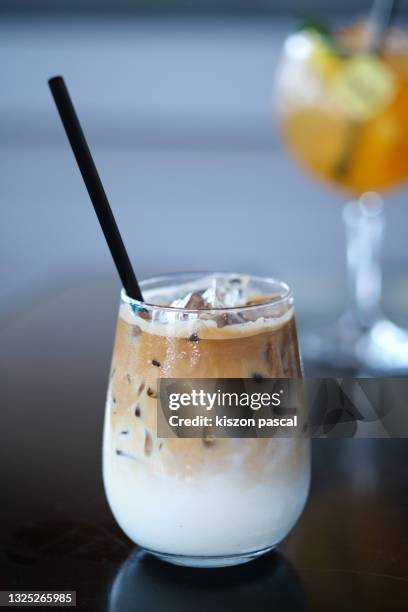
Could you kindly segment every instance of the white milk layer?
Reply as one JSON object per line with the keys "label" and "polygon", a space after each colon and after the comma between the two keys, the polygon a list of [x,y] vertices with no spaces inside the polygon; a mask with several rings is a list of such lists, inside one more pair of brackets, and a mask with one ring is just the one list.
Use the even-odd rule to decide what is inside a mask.
{"label": "white milk layer", "polygon": [[104,484],[110,506],[118,523],[131,540],[152,551],[177,555],[198,556],[232,556],[259,550],[274,546],[286,536],[302,512],[308,493],[310,476],[309,441],[304,439],[304,448],[296,465],[288,471],[284,466],[286,453],[289,461],[295,441],[290,439],[277,440],[280,457],[275,467],[269,470],[267,479],[251,481],[241,477],[239,469],[202,475],[199,479],[178,479],[167,474],[153,473],[137,460],[117,456],[112,443],[108,417],[105,422],[104,445]]}

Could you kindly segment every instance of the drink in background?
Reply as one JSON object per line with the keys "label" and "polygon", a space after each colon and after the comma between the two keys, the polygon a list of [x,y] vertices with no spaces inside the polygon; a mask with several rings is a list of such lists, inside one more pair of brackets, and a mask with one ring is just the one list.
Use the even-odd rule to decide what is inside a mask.
{"label": "drink in background", "polygon": [[348,286],[346,310],[336,323],[324,329],[305,334],[302,345],[306,358],[325,367],[359,372],[360,375],[405,374],[408,370],[408,334],[385,317],[381,308],[382,279],[380,257],[384,228],[383,200],[379,192],[400,185],[408,176],[408,35],[399,29],[389,29],[381,39],[381,48],[372,48],[372,26],[358,25],[333,34],[324,26],[309,22],[302,30],[289,36],[285,42],[276,83],[276,105],[284,139],[289,149],[302,166],[327,184],[341,189],[352,199],[344,206],[343,217],[346,235]]}
{"label": "drink in background", "polygon": [[[357,197],[365,192],[393,187],[408,178],[408,37],[401,31],[390,31],[380,56],[367,53],[364,27],[354,27],[340,32],[332,43],[319,33],[307,31],[295,35],[287,40],[288,56],[280,74],[279,95],[279,109],[283,134],[290,150],[304,166],[326,182],[337,186]],[[336,41],[341,47],[335,47]]]}

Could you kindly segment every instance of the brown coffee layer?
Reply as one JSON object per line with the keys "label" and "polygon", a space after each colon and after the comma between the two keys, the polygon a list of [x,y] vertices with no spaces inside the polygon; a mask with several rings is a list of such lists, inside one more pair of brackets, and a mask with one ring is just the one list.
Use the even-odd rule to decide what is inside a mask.
{"label": "brown coffee layer", "polygon": [[290,448],[290,453],[284,452],[282,456],[285,473],[295,468],[303,459],[304,445],[297,440],[241,439],[200,439],[158,439],[156,434],[157,396],[158,382],[161,377],[172,378],[248,378],[261,376],[267,378],[298,377],[302,375],[295,320],[293,316],[281,325],[266,327],[252,335],[238,333],[233,337],[227,327],[211,329],[211,339],[203,338],[197,333],[190,334],[186,325],[186,336],[150,333],[148,324],[141,325],[133,324],[119,316],[114,349],[108,404],[111,416],[111,432],[116,453],[121,460],[134,459],[135,469],[142,465],[156,471],[184,478],[197,475],[207,469],[214,471],[226,469],[236,461],[238,453],[248,476],[259,477],[273,465],[276,470],[277,450]]}

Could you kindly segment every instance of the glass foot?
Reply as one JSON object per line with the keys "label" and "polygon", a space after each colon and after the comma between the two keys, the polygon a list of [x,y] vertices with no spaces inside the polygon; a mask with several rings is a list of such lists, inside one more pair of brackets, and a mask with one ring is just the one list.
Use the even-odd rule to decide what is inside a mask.
{"label": "glass foot", "polygon": [[305,334],[302,339],[302,352],[306,361],[335,369],[337,368],[344,371],[352,371],[361,375],[387,376],[400,374],[404,375],[408,374],[408,332],[404,330],[385,318],[381,318],[368,328],[363,328],[354,322],[350,316],[346,314],[342,317],[332,326],[313,333],[311,332]]}
{"label": "glass foot", "polygon": [[144,549],[147,552],[162,560],[176,565],[199,568],[215,568],[232,566],[247,563],[270,551],[276,547],[272,546],[259,550],[241,554],[234,555],[212,556],[195,556],[179,555],[164,553],[160,553],[152,550]]}

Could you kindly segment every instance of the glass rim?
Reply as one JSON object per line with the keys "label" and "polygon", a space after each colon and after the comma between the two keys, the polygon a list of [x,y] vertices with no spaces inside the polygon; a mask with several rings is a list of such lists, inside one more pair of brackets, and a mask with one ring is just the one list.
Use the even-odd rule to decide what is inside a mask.
{"label": "glass rim", "polygon": [[[172,306],[165,306],[135,299],[128,296],[124,288],[121,289],[121,299],[132,307],[135,306],[137,310],[142,311],[147,309],[184,313],[200,313],[216,311],[218,313],[240,311],[238,312],[253,310],[270,306],[276,306],[288,302],[293,296],[292,291],[288,284],[281,280],[273,277],[263,276],[248,274],[251,279],[257,281],[275,285],[280,287],[283,291],[282,295],[266,301],[256,304],[238,306],[202,308],[187,308]],[[220,271],[181,271],[183,272],[168,273],[162,274],[144,279],[139,282],[142,292],[148,283],[154,284],[155,283],[175,280],[183,276],[188,276],[197,277],[209,275],[230,276],[236,275],[237,277],[243,275],[243,273]]]}

